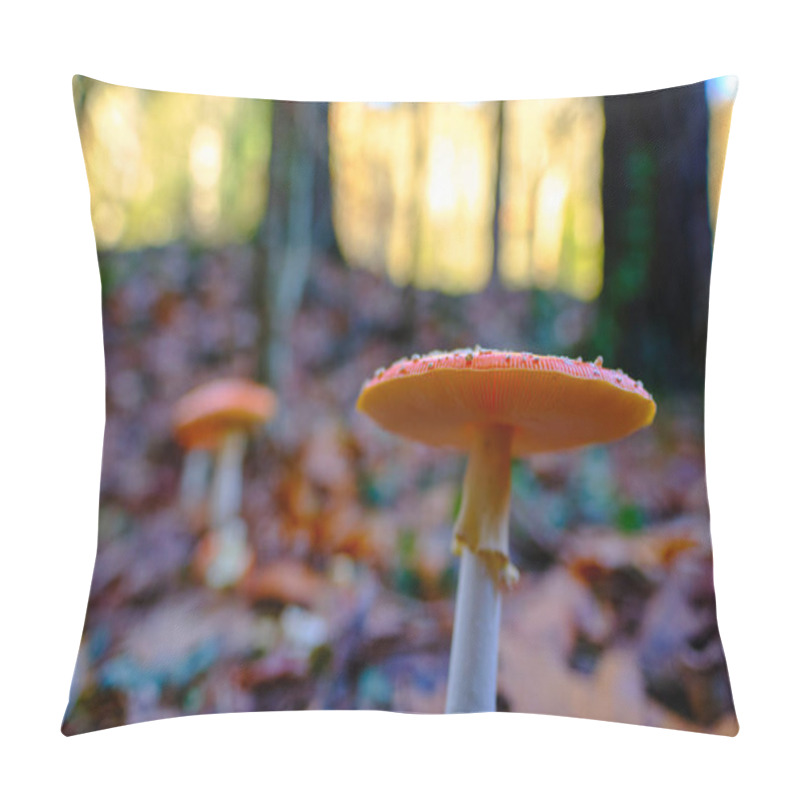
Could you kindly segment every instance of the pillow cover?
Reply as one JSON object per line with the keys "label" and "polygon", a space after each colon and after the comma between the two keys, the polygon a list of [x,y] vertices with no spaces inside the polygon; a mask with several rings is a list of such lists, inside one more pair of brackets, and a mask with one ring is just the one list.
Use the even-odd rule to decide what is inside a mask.
{"label": "pillow cover", "polygon": [[117,87],[76,75],[74,89],[102,280],[107,399],[97,555],[85,624],[62,731],[68,735],[176,715],[253,710],[376,709],[426,713],[496,710],[556,714],[730,735],[739,730],[716,617],[703,446],[703,387],[712,238],[736,80],[722,79],[634,95],[493,103],[295,103],[185,95]]}

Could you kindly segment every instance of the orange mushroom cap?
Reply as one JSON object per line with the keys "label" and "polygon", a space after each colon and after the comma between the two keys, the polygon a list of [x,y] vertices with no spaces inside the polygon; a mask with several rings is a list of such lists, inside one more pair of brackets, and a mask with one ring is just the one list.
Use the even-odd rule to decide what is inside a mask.
{"label": "orange mushroom cap", "polygon": [[215,449],[230,430],[246,429],[262,424],[272,417],[277,406],[274,394],[266,387],[244,379],[227,378],[212,381],[195,388],[182,397],[175,406],[173,414],[173,428],[177,439],[186,448]]}
{"label": "orange mushroom cap", "polygon": [[357,408],[392,433],[430,445],[468,450],[476,429],[483,425],[507,425],[513,428],[512,454],[518,456],[530,453],[552,451],[618,440],[651,423],[657,408],[650,393],[621,371],[603,368],[602,359],[592,362],[520,352],[475,349],[433,353],[399,360],[386,370],[380,370],[364,385],[357,402]]}

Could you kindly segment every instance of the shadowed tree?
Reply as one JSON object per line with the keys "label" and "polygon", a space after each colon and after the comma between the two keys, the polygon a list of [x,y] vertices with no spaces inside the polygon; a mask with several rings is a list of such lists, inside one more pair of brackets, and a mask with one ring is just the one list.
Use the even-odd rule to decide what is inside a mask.
{"label": "shadowed tree", "polygon": [[605,98],[606,129],[603,146],[604,284],[599,300],[595,346],[608,360],[641,377],[647,385],[668,386],[673,389],[701,390],[705,359],[712,240],[710,230],[707,182],[708,112],[703,83],[671,89]]}
{"label": "shadowed tree", "polygon": [[418,283],[422,274],[423,230],[426,205],[426,186],[428,170],[429,113],[427,103],[412,103],[411,107],[413,115],[413,135],[414,139],[412,171],[412,190],[413,218],[411,222],[410,265],[408,284],[403,288],[403,320],[402,329],[398,332],[400,340],[410,340],[413,336],[417,320]]}

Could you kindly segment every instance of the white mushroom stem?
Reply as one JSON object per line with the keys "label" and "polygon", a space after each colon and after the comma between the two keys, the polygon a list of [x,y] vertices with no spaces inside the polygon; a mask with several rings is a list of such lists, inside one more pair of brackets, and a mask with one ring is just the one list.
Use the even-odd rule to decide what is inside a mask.
{"label": "white mushroom stem", "polygon": [[187,452],[184,459],[180,485],[180,503],[185,512],[191,512],[203,503],[206,493],[208,480],[211,470],[211,456],[208,451],[200,449],[192,449]]}
{"label": "white mushroom stem", "polygon": [[445,712],[450,713],[496,711],[496,699],[501,596],[483,559],[466,548],[462,554],[457,594],[453,636],[451,648]]}
{"label": "white mushroom stem", "polygon": [[237,516],[241,506],[242,492],[242,466],[245,452],[246,438],[244,432],[235,429],[227,434],[218,452],[214,477],[211,489],[210,507],[211,527],[220,530],[230,518]]}
{"label": "white mushroom stem", "polygon": [[251,554],[247,541],[247,531],[244,521],[237,517],[229,517],[222,526],[213,532],[216,538],[216,548],[214,556],[207,568],[205,576],[206,583],[213,588],[222,588],[235,584],[242,576],[250,564]]}
{"label": "white mushroom stem", "polygon": [[455,550],[462,553],[456,603],[446,703],[446,713],[494,711],[496,707],[497,675],[501,598],[501,589],[513,584],[518,574],[509,561],[509,514],[511,475],[511,449],[513,430],[507,426],[486,426],[477,433],[471,449],[464,481],[461,508],[454,529]]}

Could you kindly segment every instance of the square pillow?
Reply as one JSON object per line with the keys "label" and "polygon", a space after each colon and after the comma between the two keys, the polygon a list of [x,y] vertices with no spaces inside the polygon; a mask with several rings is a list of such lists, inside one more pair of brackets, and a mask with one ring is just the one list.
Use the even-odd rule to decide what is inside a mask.
{"label": "square pillow", "polygon": [[555,100],[464,103],[296,103],[144,91],[75,76],[74,91],[101,273],[107,396],[97,560],[63,731],[68,735],[166,717],[216,712],[316,709],[377,709],[423,713],[505,711],[555,714],[729,735],[739,731],[716,615],[703,444],[703,388],[713,235],[736,80],[725,78],[640,94]]}

